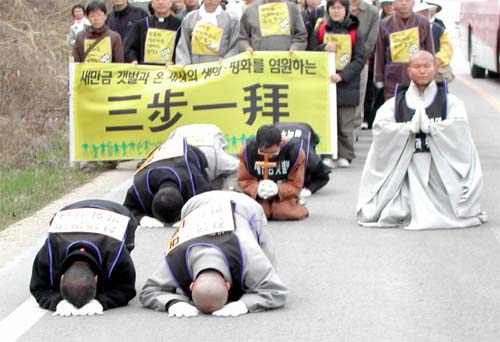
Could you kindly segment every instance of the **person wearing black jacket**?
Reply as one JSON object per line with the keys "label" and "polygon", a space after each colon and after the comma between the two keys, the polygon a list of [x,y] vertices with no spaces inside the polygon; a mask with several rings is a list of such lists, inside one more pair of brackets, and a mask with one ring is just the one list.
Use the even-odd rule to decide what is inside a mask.
{"label": "person wearing black jacket", "polygon": [[152,4],[154,11],[154,15],[146,17],[136,22],[130,34],[125,43],[125,61],[135,64],[170,65],[175,61],[175,49],[180,38],[180,34],[181,20],[171,14],[172,0],[152,0]]}
{"label": "person wearing black jacket", "polygon": [[113,10],[108,16],[106,23],[110,29],[119,33],[124,44],[133,28],[134,24],[141,19],[147,17],[148,13],[143,9],[139,7],[131,6],[128,0],[113,0]]}
{"label": "person wearing black jacket", "polygon": [[331,76],[331,81],[336,84],[337,94],[337,113],[338,159],[336,163],[338,167],[349,167],[351,162],[355,158],[353,132],[355,124],[356,107],[359,103],[360,91],[360,74],[365,62],[366,52],[364,45],[364,39],[360,35],[358,18],[349,13],[349,0],[327,0],[327,7],[328,19],[314,32],[310,42],[310,50],[336,52],[336,73]]}
{"label": "person wearing black jacket", "polygon": [[176,142],[168,141],[154,150],[138,170],[134,177],[132,186],[128,189],[124,204],[135,215],[142,227],[160,227],[167,222],[174,222],[179,219],[181,210],[184,203],[196,194],[212,190],[206,170],[208,163],[205,155],[199,148],[187,144],[184,139],[181,153],[172,155],[171,151],[177,149],[171,145]]}
{"label": "person wearing black jacket", "polygon": [[115,202],[94,199],[82,201],[66,206],[54,215],[51,221],[47,237],[43,246],[35,257],[29,289],[41,308],[53,311],[55,316],[89,315],[102,314],[104,310],[124,306],[136,295],[135,286],[136,272],[130,253],[134,246],[134,237],[138,222],[127,208]]}

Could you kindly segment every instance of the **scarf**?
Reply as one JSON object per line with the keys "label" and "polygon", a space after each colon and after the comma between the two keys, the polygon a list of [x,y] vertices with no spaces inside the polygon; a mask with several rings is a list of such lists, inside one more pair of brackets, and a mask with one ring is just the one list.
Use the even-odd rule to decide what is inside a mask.
{"label": "scarf", "polygon": [[200,22],[205,22],[211,24],[215,26],[218,26],[217,20],[216,16],[220,14],[223,11],[220,5],[216,8],[214,12],[210,13],[206,12],[204,4],[200,6],[198,13],[200,17]]}

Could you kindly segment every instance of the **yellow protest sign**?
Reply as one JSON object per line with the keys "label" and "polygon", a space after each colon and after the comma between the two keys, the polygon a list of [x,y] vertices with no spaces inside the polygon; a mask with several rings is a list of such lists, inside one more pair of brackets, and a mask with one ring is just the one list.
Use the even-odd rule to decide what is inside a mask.
{"label": "yellow protest sign", "polygon": [[274,35],[290,35],[290,24],[288,8],[286,2],[281,2],[279,3],[270,3],[259,5],[258,9],[259,13],[259,20],[261,32],[262,37]]}
{"label": "yellow protest sign", "polygon": [[197,22],[193,31],[192,36],[192,53],[202,55],[213,55],[218,56],[219,54],[220,45],[224,31],[223,29],[214,25],[208,23],[202,22]]}
{"label": "yellow protest sign", "polygon": [[168,30],[149,28],[147,34],[145,44],[144,59],[144,63],[165,64],[171,61],[173,55],[175,42],[176,32]]}
{"label": "yellow protest sign", "polygon": [[389,36],[391,56],[392,62],[403,63],[409,63],[410,57],[414,54],[419,51],[419,34],[418,27],[414,27],[409,29],[392,33]]}
{"label": "yellow protest sign", "polygon": [[168,254],[178,246],[201,236],[212,235],[212,236],[234,231],[235,227],[232,206],[231,202],[229,200],[222,202],[210,203],[206,205],[196,208],[180,221],[179,226],[171,237],[167,249],[166,254]]}
{"label": "yellow protest sign", "polygon": [[87,54],[85,60],[86,63],[112,63],[112,54],[111,41],[110,37],[106,37],[99,41],[89,52],[88,50],[94,43],[96,39],[85,39],[84,43]]}
{"label": "yellow protest sign", "polygon": [[351,62],[352,54],[352,49],[351,34],[334,34],[326,33],[324,37],[324,43],[326,44],[329,42],[336,42],[336,70],[342,70]]}
{"label": "yellow protest sign", "polygon": [[336,115],[335,90],[330,82],[330,54],[322,52],[255,52],[251,55],[246,52],[219,62],[190,65],[184,68],[144,65],[134,66],[130,64],[74,64],[70,72],[71,91],[70,108],[70,160],[106,160],[137,159],[146,158],[155,147],[165,142],[172,131],[178,127],[198,123],[209,123],[218,126],[224,133],[229,153],[235,153],[239,151],[247,138],[252,137],[260,126],[280,122],[308,122],[322,138],[317,151],[324,153],[336,153]]}

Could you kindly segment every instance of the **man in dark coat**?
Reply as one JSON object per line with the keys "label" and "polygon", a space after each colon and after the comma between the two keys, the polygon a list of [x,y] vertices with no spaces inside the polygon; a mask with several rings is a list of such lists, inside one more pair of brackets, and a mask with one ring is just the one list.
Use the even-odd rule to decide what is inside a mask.
{"label": "man in dark coat", "polygon": [[102,314],[104,310],[126,305],[136,295],[135,286],[136,275],[130,252],[134,247],[134,238],[137,222],[129,210],[118,203],[104,200],[85,200],[66,206],[54,215],[50,223],[47,239],[34,260],[30,288],[32,294],[42,308],[54,311],[56,316],[88,315]]}
{"label": "man in dark coat", "polygon": [[187,144],[186,140],[179,142],[170,140],[156,148],[138,170],[135,175],[132,186],[128,190],[124,203],[132,212],[143,227],[161,227],[167,222],[174,222],[179,219],[181,210],[184,203],[196,194],[211,190],[208,176],[206,170],[208,164],[205,155],[196,147]]}

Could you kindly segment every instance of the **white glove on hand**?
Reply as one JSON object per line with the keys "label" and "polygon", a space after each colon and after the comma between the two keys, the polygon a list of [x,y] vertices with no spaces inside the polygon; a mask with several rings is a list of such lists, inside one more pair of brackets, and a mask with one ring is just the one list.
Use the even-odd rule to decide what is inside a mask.
{"label": "white glove on hand", "polygon": [[66,300],[63,300],[58,303],[56,307],[56,311],[53,314],[53,316],[57,316],[68,317],[72,315],[75,315],[78,309],[72,304],[70,303]]}
{"label": "white glove on hand", "polygon": [[266,180],[268,181],[267,185],[268,189],[268,193],[269,197],[272,197],[277,195],[278,193],[278,186],[275,182],[271,180]]}
{"label": "white glove on hand", "polygon": [[300,193],[299,196],[299,197],[306,198],[311,196],[312,194],[310,190],[306,188],[303,188]]}
{"label": "white glove on hand", "polygon": [[274,181],[270,180],[263,180],[259,182],[258,191],[258,196],[261,198],[266,199],[270,197],[272,197],[278,194],[278,187],[277,185]]}
{"label": "white glove on hand", "polygon": [[213,312],[212,315],[217,316],[224,317],[233,316],[233,317],[248,313],[248,309],[246,305],[243,301],[239,300],[237,301],[226,304],[222,309]]}
{"label": "white glove on hand", "polygon": [[408,123],[411,132],[415,134],[419,133],[420,131],[420,110],[418,106],[409,124]]}
{"label": "white glove on hand", "polygon": [[260,181],[258,185],[257,193],[259,197],[264,199],[267,198],[268,194],[267,193],[267,187],[265,181],[265,180],[261,181]]}
{"label": "white glove on hand", "polygon": [[194,306],[188,303],[184,302],[178,302],[171,305],[168,310],[169,317],[193,317],[198,315],[199,313],[198,309]]}
{"label": "white glove on hand", "polygon": [[82,307],[76,311],[75,316],[84,316],[89,315],[87,316],[97,315],[102,315],[103,313],[103,307],[101,303],[95,299],[93,299]]}
{"label": "white glove on hand", "polygon": [[423,133],[428,134],[430,131],[430,124],[431,122],[429,118],[426,113],[425,108],[422,108],[420,113],[420,129]]}
{"label": "white glove on hand", "polygon": [[382,82],[375,82],[375,86],[377,89],[381,89],[384,88],[384,83]]}
{"label": "white glove on hand", "polygon": [[155,218],[147,216],[144,216],[140,221],[140,226],[142,226],[144,228],[159,228],[164,227],[164,223],[160,221]]}

